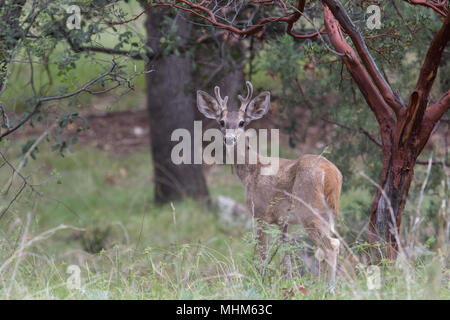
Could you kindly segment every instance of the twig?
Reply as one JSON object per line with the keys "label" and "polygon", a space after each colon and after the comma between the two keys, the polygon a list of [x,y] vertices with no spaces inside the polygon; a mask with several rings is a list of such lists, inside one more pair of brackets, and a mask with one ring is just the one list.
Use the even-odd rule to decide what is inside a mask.
{"label": "twig", "polygon": [[55,123],[46,130],[37,138],[24,155],[21,161],[17,167],[13,172],[13,173],[10,178],[8,184],[7,182],[8,187],[6,189],[8,191],[13,182],[14,176],[15,178],[16,171],[19,172],[25,164],[27,160],[27,159],[34,150],[39,144],[48,134],[56,125],[56,123]]}
{"label": "twig", "polygon": [[31,183],[28,182],[27,178],[23,176],[21,172],[16,169],[2,152],[0,150],[0,155],[3,159],[6,164],[13,170],[13,174],[16,173],[23,180],[23,184],[19,190],[15,195],[6,208],[2,210],[1,214],[0,215],[0,219],[2,218],[23,191],[27,185],[28,186],[29,186],[31,190],[39,195],[41,195],[34,187]]}
{"label": "twig", "polygon": [[321,120],[338,126],[353,132],[360,131],[358,132],[362,133],[368,137],[370,141],[371,141],[379,147],[382,147],[382,144],[372,135],[366,130],[364,128],[360,127],[357,129],[352,128],[345,125],[341,123],[331,120],[325,118],[321,118]]}
{"label": "twig", "polygon": [[48,239],[48,238],[56,232],[60,230],[68,229],[72,229],[78,231],[85,231],[85,229],[71,226],[63,224],[60,225],[54,228],[48,230],[40,234],[28,241],[23,243],[19,248],[19,250],[14,252],[0,267],[0,274],[4,271],[9,264],[26,248],[31,246],[35,243],[39,241]]}

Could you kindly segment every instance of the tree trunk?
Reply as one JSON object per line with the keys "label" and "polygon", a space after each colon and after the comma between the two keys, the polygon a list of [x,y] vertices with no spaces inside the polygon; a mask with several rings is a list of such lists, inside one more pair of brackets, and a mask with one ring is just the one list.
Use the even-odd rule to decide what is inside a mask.
{"label": "tree trunk", "polygon": [[[384,258],[395,259],[397,255],[400,237],[399,235],[402,215],[413,176],[415,159],[414,152],[404,159],[397,152],[390,155],[388,159],[385,159],[380,183],[375,197],[372,203],[371,214],[369,229],[369,239],[370,243],[379,243],[381,246],[381,251],[385,254]],[[376,256],[381,259],[378,250]]]}
{"label": "tree trunk", "polygon": [[[409,125],[423,119],[414,111],[414,99],[412,99],[407,113],[401,116],[393,130],[381,130],[383,145],[383,167],[380,181],[376,195],[372,203],[370,223],[369,226],[369,240],[371,244],[378,243],[381,245],[381,250],[384,254],[384,258],[395,260],[399,251],[400,229],[402,215],[410,187],[414,174],[414,167],[418,156],[421,152],[427,142],[432,130],[423,125]],[[416,116],[410,120],[408,119],[411,113]],[[380,259],[380,255],[375,255]]]}
{"label": "tree trunk", "polygon": [[[194,112],[194,90],[187,87],[192,83],[191,74],[191,62],[188,58],[172,54],[166,55],[161,54],[155,62],[155,71],[147,75],[147,106],[149,114],[151,147],[154,168],[155,202],[161,204],[188,196],[196,198],[206,202],[210,201],[209,195],[201,165],[187,164],[175,165],[171,159],[171,150],[178,142],[171,142],[171,134],[175,129],[184,128],[190,131],[193,138]],[[161,24],[166,10],[156,9],[148,14],[146,24],[148,44],[156,52],[160,52]],[[178,16],[174,20],[177,26],[177,35],[184,39],[188,38],[192,26]]]}

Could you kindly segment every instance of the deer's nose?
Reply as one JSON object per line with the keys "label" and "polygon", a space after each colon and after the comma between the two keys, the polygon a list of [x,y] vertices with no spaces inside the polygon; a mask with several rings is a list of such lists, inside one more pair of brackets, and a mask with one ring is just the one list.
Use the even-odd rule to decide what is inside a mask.
{"label": "deer's nose", "polygon": [[224,138],[224,144],[227,145],[234,145],[236,142],[236,137],[233,135],[225,135]]}

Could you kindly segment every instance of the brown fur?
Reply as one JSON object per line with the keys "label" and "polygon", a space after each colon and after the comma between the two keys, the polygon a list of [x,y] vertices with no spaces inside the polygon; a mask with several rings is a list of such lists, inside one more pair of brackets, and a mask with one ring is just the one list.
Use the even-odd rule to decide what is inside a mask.
{"label": "brown fur", "polygon": [[[339,246],[339,240],[333,237],[334,227],[334,219],[338,216],[340,191],[342,183],[342,176],[339,170],[329,161],[322,156],[312,155],[305,155],[295,160],[279,159],[279,170],[277,175],[269,176],[260,175],[262,163],[251,165],[246,164],[234,165],[235,170],[245,187],[247,207],[254,217],[271,224],[277,224],[285,228],[286,232],[289,224],[302,224],[315,244],[324,252],[326,260],[329,266],[329,279],[334,279],[336,268],[336,263]],[[260,249],[259,253],[262,261],[266,259],[266,246],[267,238],[261,229],[259,236]],[[261,159],[266,163],[267,158],[257,156]]]}

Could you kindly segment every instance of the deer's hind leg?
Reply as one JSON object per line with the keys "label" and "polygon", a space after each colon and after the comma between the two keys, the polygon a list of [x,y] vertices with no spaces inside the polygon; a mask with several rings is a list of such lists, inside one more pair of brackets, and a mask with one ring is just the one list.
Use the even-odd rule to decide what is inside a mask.
{"label": "deer's hind leg", "polygon": [[328,275],[328,280],[334,282],[336,273],[338,252],[340,243],[339,240],[333,237],[333,216],[325,200],[321,189],[312,188],[312,190],[303,188],[303,184],[298,184],[294,189],[298,201],[294,202],[295,208],[295,213],[301,223],[307,232],[310,238],[323,253],[327,265]]}

